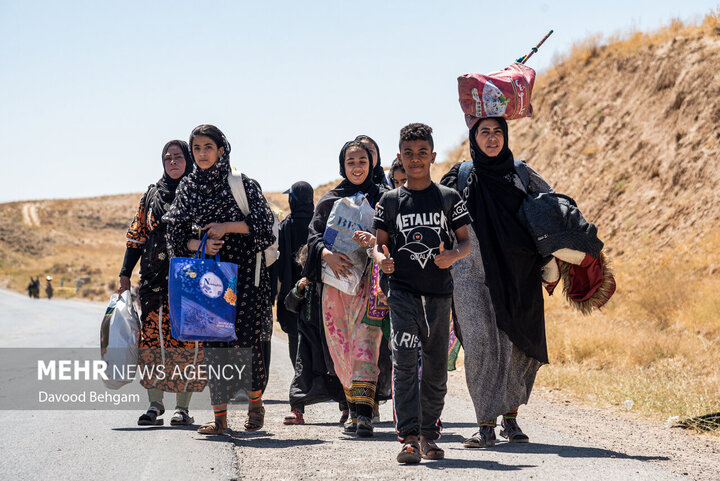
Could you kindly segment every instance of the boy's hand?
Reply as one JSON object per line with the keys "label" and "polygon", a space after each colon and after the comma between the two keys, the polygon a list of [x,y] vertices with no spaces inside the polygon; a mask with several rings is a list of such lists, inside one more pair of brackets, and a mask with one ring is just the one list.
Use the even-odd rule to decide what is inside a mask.
{"label": "boy's hand", "polygon": [[297,291],[300,293],[304,291],[306,287],[310,284],[310,280],[306,277],[302,277],[299,281],[297,285]]}
{"label": "boy's hand", "polygon": [[446,269],[450,267],[457,259],[456,252],[455,250],[444,250],[444,242],[441,242],[439,248],[439,253],[434,257],[434,262],[438,267],[442,269]]}
{"label": "boy's hand", "polygon": [[385,257],[381,262],[381,268],[384,273],[388,274],[392,274],[394,271],[394,260],[390,256],[389,251],[387,245],[382,245],[383,253]]}
{"label": "boy's hand", "polygon": [[353,240],[361,246],[366,247],[371,247],[375,245],[376,240],[375,236],[370,233],[362,231],[356,231],[353,236]]}

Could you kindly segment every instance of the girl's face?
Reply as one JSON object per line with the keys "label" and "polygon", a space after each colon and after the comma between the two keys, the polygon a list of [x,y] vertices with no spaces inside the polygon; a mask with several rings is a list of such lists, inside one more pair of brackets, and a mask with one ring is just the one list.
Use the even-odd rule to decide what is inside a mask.
{"label": "girl's face", "polygon": [[171,145],[168,149],[164,157],[163,162],[165,171],[173,180],[179,179],[185,171],[186,165],[186,160],[180,147],[176,145]]}
{"label": "girl's face", "polygon": [[209,136],[194,136],[191,147],[193,155],[197,164],[200,169],[205,170],[211,167],[221,158],[224,153],[224,147],[218,148],[214,141]]}
{"label": "girl's face", "polygon": [[407,180],[407,174],[403,171],[399,169],[398,169],[394,171],[392,179],[393,186],[394,188],[398,188],[404,184]]}
{"label": "girl's face", "polygon": [[496,157],[503,149],[505,141],[502,128],[497,120],[492,118],[487,118],[481,120],[476,132],[475,139],[482,152],[489,157]]}
{"label": "girl's face", "polygon": [[370,168],[370,160],[365,150],[359,147],[351,147],[346,151],[344,165],[346,177],[353,185],[359,185],[363,183],[369,174]]}
{"label": "girl's face", "polygon": [[371,152],[372,156],[372,164],[371,169],[375,169],[373,168],[377,165],[378,153],[378,152],[373,143],[368,141],[362,141],[361,143]]}

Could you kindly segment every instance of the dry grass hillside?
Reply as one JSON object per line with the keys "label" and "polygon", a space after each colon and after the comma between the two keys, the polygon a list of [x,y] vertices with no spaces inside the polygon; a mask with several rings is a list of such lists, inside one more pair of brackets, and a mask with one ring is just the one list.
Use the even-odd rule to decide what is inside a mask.
{"label": "dry grass hillside", "polygon": [[[716,165],[720,155],[720,74],[715,61],[720,50],[720,27],[717,13],[695,27],[676,22],[661,31],[602,42],[596,37],[573,49],[562,62],[537,78],[533,95],[534,117],[510,123],[510,145],[517,157],[525,159],[559,191],[573,196],[588,219],[596,223],[616,269],[619,290],[603,311],[584,317],[568,308],[558,294],[548,300],[547,325],[551,364],[540,371],[538,383],[558,395],[636,412],[663,420],[672,416],[686,417],[720,410],[720,195],[720,169]],[[30,275],[53,275],[55,286],[70,286],[60,295],[105,299],[114,288],[124,249],[124,233],[140,194],[85,199],[20,202],[0,205],[0,286],[23,290]],[[432,167],[435,181],[456,161],[469,158],[465,142],[443,163]],[[278,210],[287,210],[287,195],[268,192],[267,197]],[[331,182],[315,189],[317,199],[336,182]],[[78,279],[84,283],[77,295],[74,288]]]}

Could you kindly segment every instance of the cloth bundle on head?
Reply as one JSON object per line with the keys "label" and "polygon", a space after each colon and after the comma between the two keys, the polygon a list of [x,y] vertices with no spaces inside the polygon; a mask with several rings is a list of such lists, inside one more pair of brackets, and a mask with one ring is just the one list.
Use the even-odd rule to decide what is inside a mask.
{"label": "cloth bundle on head", "polygon": [[459,102],[464,113],[467,126],[471,129],[481,118],[494,117],[500,117],[510,120],[531,116],[533,111],[531,103],[531,95],[536,75],[534,70],[526,65],[515,62],[504,70],[486,75],[474,73],[462,75],[458,79]]}

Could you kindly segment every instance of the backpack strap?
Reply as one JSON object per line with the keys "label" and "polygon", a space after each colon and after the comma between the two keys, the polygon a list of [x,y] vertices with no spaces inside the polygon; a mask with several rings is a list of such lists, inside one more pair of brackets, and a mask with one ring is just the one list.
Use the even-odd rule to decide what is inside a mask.
{"label": "backpack strap", "polygon": [[457,191],[462,195],[463,192],[467,184],[468,179],[473,167],[472,161],[463,161],[460,165],[458,173],[457,184]]}
{"label": "backpack strap", "polygon": [[[394,189],[385,193],[387,199],[384,208],[386,223],[389,230],[387,231],[390,243],[392,241],[396,232],[396,218],[399,211],[399,189]],[[393,247],[391,243],[389,247]]]}
{"label": "backpack strap", "polygon": [[525,189],[526,193],[528,192],[530,181],[530,175],[527,164],[523,161],[514,158],[514,168],[520,179]]}

